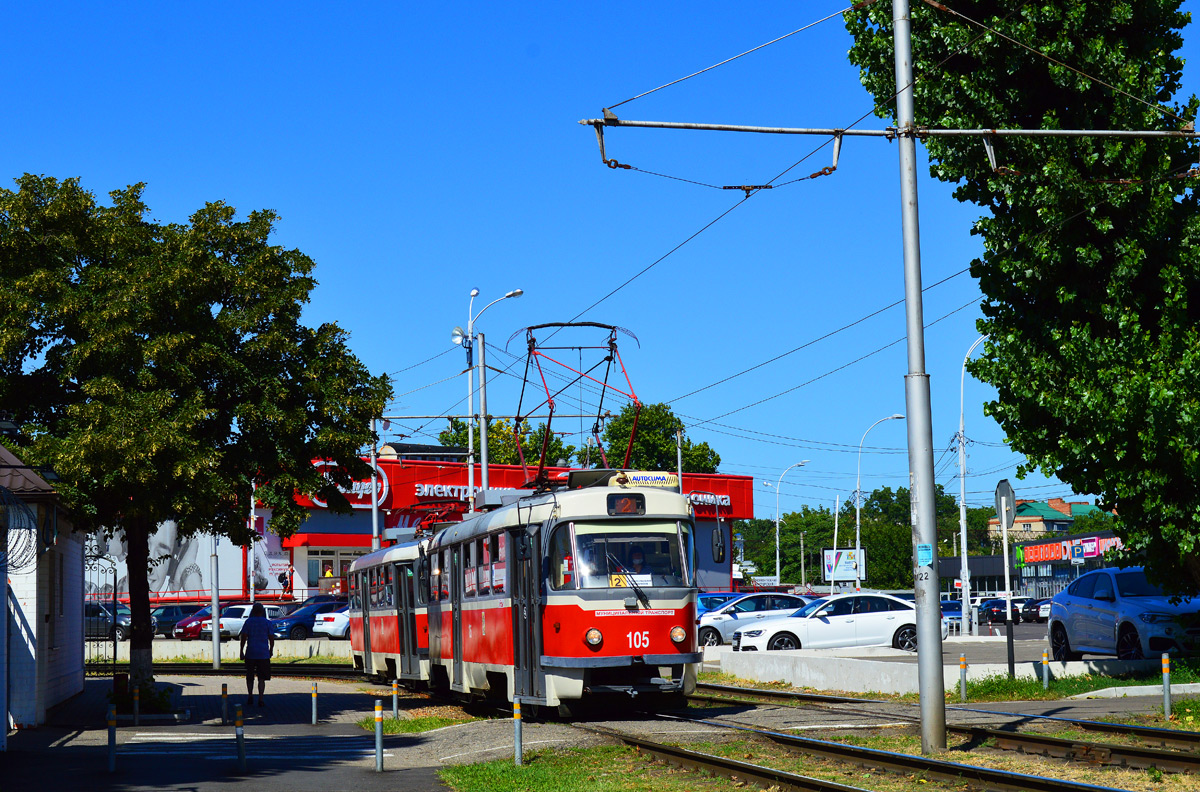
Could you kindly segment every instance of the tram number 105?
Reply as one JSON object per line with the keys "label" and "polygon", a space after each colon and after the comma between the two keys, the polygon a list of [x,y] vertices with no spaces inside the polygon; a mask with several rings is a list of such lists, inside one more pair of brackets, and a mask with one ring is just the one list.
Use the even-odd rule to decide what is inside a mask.
{"label": "tram number 105", "polygon": [[630,648],[648,648],[650,645],[650,633],[648,629],[643,631],[632,631],[626,634]]}

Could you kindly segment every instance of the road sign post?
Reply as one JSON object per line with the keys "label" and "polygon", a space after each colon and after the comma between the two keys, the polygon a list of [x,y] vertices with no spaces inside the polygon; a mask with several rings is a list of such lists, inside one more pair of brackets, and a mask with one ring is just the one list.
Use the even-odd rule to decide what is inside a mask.
{"label": "road sign post", "polygon": [[1005,589],[1005,616],[1009,679],[1015,678],[1015,658],[1012,615],[1012,591],[1008,541],[1008,531],[1015,521],[1015,492],[1006,478],[998,483],[995,495],[997,512],[1002,531],[1003,556]]}

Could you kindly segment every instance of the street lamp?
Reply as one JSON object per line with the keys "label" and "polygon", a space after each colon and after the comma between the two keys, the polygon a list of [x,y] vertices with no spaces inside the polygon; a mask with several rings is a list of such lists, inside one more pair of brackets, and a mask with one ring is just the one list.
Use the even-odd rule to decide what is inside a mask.
{"label": "street lamp", "polygon": [[[475,417],[474,408],[474,383],[473,379],[474,365],[473,357],[474,323],[489,308],[496,303],[509,298],[520,297],[523,293],[523,289],[516,289],[509,292],[485,305],[477,314],[473,312],[473,301],[479,294],[479,289],[473,288],[470,293],[467,329],[465,333],[460,327],[455,327],[452,333],[452,342],[457,345],[462,345],[466,351],[467,359],[468,393],[467,408],[468,450],[467,461],[469,504],[470,510],[474,512],[475,502],[474,479],[474,446],[473,421]],[[481,427],[481,452],[486,455],[486,427]]]}
{"label": "street lamp", "polygon": [[961,545],[960,562],[960,578],[962,582],[962,619],[969,624],[969,633],[973,635],[977,633],[977,626],[971,616],[970,606],[971,598],[970,576],[968,566],[967,543],[967,509],[965,501],[965,481],[966,467],[964,402],[965,368],[972,353],[979,344],[986,340],[989,336],[983,335],[972,344],[964,357],[960,380],[960,424],[958,436],[959,442],[960,490],[960,541]]}
{"label": "street lamp", "polygon": [[869,432],[880,423],[890,420],[901,420],[906,417],[902,414],[897,413],[878,420],[867,429],[860,441],[858,456],[858,470],[856,480],[855,500],[856,504],[856,535],[854,565],[855,569],[855,589],[858,593],[861,588],[861,536],[860,525],[861,503],[861,459],[862,447]]}
{"label": "street lamp", "polygon": [[793,468],[805,465],[811,460],[803,460],[789,466],[781,474],[776,484],[772,485],[770,481],[762,483],[766,486],[775,486],[777,498],[776,497],[777,504],[775,524],[775,569],[776,585],[780,584],[780,533],[779,529],[780,523],[780,502],[779,498],[781,482],[786,473]]}

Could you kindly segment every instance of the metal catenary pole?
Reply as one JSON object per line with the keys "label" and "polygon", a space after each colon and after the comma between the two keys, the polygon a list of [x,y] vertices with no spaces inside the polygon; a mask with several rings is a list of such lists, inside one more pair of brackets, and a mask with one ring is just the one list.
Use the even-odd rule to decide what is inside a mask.
{"label": "metal catenary pole", "polygon": [[[218,558],[217,549],[219,538],[214,534],[210,563],[211,569],[211,580],[210,614],[214,624],[218,624],[219,604],[219,597]],[[212,632],[213,670],[221,670],[221,649],[219,627]],[[226,720],[223,715],[223,725]]]}
{"label": "metal catenary pole", "polygon": [[380,550],[381,544],[379,521],[379,503],[378,480],[377,451],[378,426],[376,418],[371,419],[371,432],[372,436],[370,457],[371,473],[371,498],[372,520],[372,550]]}
{"label": "metal catenary pole", "polygon": [[1014,508],[1012,504],[1008,503],[1007,497],[1001,497],[1002,509],[1000,516],[1001,520],[1005,589],[1005,616],[1008,670],[1009,678],[1015,678],[1015,659],[1012,614],[1012,587],[1008,541],[1008,528],[1009,522],[1007,518],[1008,509]]}
{"label": "metal catenary pole", "polygon": [[486,346],[484,333],[480,332],[477,336],[478,344],[479,390],[480,418],[480,449],[481,471],[480,485],[482,490],[486,491],[489,487],[488,454],[488,429],[487,406],[486,373],[486,365],[485,358]]}
{"label": "metal catenary pole", "polygon": [[908,372],[905,381],[913,527],[915,594],[917,614],[918,674],[920,699],[922,752],[929,753],[946,749],[945,710],[937,558],[933,451],[929,378],[925,371],[925,365],[916,158],[914,133],[914,102],[912,80],[911,34],[908,0],[896,0],[893,4],[897,123],[901,135],[898,140],[900,170],[908,360]]}

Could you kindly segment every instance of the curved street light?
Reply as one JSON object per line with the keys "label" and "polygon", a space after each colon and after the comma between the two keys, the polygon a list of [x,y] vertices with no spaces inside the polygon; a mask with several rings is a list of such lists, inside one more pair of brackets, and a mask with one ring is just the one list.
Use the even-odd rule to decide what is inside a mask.
{"label": "curved street light", "polygon": [[861,456],[863,444],[870,431],[880,423],[890,420],[901,420],[906,417],[902,414],[897,413],[880,419],[871,425],[864,433],[860,442],[858,456],[858,470],[856,480],[855,498],[856,504],[856,535],[854,564],[855,572],[855,592],[860,591],[861,587],[861,538],[860,525],[861,503]]}
{"label": "curved street light", "polygon": [[[474,441],[473,422],[475,418],[474,407],[474,361],[473,357],[474,323],[491,306],[506,299],[520,297],[523,293],[523,289],[514,289],[487,304],[477,313],[473,313],[473,301],[479,294],[479,289],[473,288],[470,293],[467,329],[465,333],[459,328],[455,327],[451,337],[454,344],[463,346],[466,351],[467,359],[468,392],[467,407],[468,452],[467,460],[469,507],[472,512],[475,508],[474,467]],[[481,426],[481,451],[486,453],[486,427]]]}
{"label": "curved street light", "polygon": [[971,618],[970,604],[971,598],[970,573],[968,568],[967,543],[967,509],[965,499],[966,452],[965,447],[965,413],[964,406],[965,368],[973,351],[989,337],[985,334],[976,340],[967,351],[963,361],[960,382],[960,423],[958,436],[959,444],[960,488],[960,577],[962,584],[963,621],[967,622],[969,626],[968,632],[973,635],[977,633],[977,626]]}
{"label": "curved street light", "polygon": [[[779,500],[781,482],[786,473],[792,469],[806,464],[811,460],[803,460],[787,467],[781,474],[775,485],[776,495],[775,542],[775,568],[776,586],[780,583],[781,579],[780,562],[780,498]],[[772,486],[771,482],[762,482],[767,486]]]}

